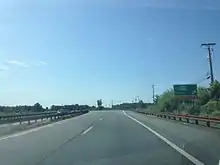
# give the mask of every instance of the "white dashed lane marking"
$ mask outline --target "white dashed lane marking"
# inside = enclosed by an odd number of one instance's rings
[[[85,135],[86,134],[90,131],[91,131],[94,126],[93,125],[91,126],[83,132],[82,131],[81,135]]]

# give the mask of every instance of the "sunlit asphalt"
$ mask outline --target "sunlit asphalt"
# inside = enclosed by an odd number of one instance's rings
[[[98,112],[91,112],[87,114],[53,124],[31,130],[3,138],[0,138],[0,164],[5,165],[149,165],[181,165],[196,164],[192,161],[198,161],[197,164],[218,164],[220,157],[220,134],[219,130],[199,126],[189,125],[172,121],[159,119],[127,111],[102,111]]]

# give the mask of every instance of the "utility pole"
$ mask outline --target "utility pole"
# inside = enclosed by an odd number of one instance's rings
[[[209,43],[205,44],[201,44],[201,46],[207,48],[208,50],[208,58],[210,70],[210,73],[211,83],[215,82],[214,81],[214,76],[213,72],[212,59],[213,46],[217,45],[215,44],[217,43]]]
[[[153,83],[152,87],[153,91],[151,92],[153,92],[152,99],[154,104],[155,100],[155,85]]]
[[[137,103],[137,96],[135,96],[134,99],[134,103]]]
[[[137,104],[139,101],[139,96],[137,96]]]
[[[135,96],[135,102],[136,110],[140,109],[139,108],[139,96]]]
[[[111,106],[113,109],[113,101],[112,99]]]

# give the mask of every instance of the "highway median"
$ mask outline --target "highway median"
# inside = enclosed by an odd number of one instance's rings
[[[42,126],[56,122],[67,119],[71,118],[88,113],[89,111],[87,110],[83,110],[85,111],[71,112],[64,114],[59,114],[55,112],[42,113],[28,114],[8,115],[0,116],[0,137],[3,136],[8,135],[26,130]]]

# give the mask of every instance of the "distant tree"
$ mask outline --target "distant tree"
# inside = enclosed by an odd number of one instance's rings
[[[210,84],[210,97],[215,100],[219,100],[220,98],[220,82],[216,80],[214,82]]]
[[[145,105],[142,99],[141,101],[140,99],[139,104],[139,108],[145,108]]]
[[[98,100],[97,101],[97,105],[100,110],[102,107],[102,100],[100,99]]]
[[[97,107],[93,106],[92,105],[91,110],[95,110],[96,108]]]
[[[154,102],[154,104],[157,104],[159,99],[159,95],[155,95]]]
[[[38,103],[37,103],[32,107],[31,111],[34,112],[40,112],[44,111],[43,107],[41,107],[43,106]]]
[[[172,108],[176,108],[175,105],[176,107],[175,101],[173,95],[173,89],[170,89],[166,91],[158,97],[158,102],[157,100],[158,107],[160,110],[161,111],[167,111],[171,112],[175,110]]]
[[[202,87],[198,87],[197,92],[198,90],[198,104],[201,105],[201,106],[206,104],[206,102],[207,104],[210,99],[210,93],[208,89],[209,88]]]
[[[55,105],[52,105],[50,109],[52,111],[56,111],[56,109]]]
[[[81,107],[77,104],[75,104],[74,108],[75,110],[79,110],[80,108]]]
[[[0,112],[4,112],[4,107],[2,106],[0,106]]]

